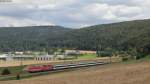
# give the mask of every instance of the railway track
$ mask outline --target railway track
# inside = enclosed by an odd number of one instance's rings
[[[104,63],[106,62],[81,62],[77,64],[69,63],[71,64],[63,64],[55,65],[52,71],[40,72],[36,73],[22,74],[21,73],[21,77],[22,79],[32,77],[44,75],[56,73],[61,72],[70,71],[77,70],[75,68],[79,69],[83,67],[87,67],[96,66],[102,65],[109,64],[108,62]],[[7,80],[15,80],[16,78],[16,76],[6,76],[4,77],[0,77],[0,81]]]

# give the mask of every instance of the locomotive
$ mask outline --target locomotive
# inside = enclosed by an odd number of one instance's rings
[[[38,72],[49,71],[53,70],[53,65],[49,64],[47,65],[33,65],[26,67],[26,69],[25,70],[30,73]]]

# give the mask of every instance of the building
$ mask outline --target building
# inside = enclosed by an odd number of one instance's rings
[[[13,55],[12,58],[14,60],[19,60],[17,61],[22,60],[34,60],[35,57],[32,55]]]
[[[79,50],[79,53],[82,54],[96,54],[96,51],[89,51],[83,50]]]
[[[15,55],[23,55],[25,53],[23,52],[15,52]]]
[[[0,55],[0,60],[7,61],[12,61],[17,60],[15,61],[24,60],[34,60],[34,56],[30,55],[21,55],[7,54],[2,54],[4,55]]]
[[[74,53],[75,54],[96,54],[96,51],[84,50],[66,50],[65,53],[66,54]]]
[[[64,55],[57,55],[56,59],[65,59],[67,57]]]
[[[64,55],[68,56],[66,55],[75,54],[77,54],[75,55],[80,54],[80,51],[78,50],[66,50],[64,54]]]
[[[5,61],[10,61],[14,59],[7,54],[3,54],[1,55],[0,56],[0,60]]]
[[[49,61],[53,59],[54,55],[42,55],[40,56],[36,56],[35,59],[37,61]]]

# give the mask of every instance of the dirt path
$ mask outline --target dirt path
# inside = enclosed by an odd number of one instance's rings
[[[0,82],[0,84],[150,84],[150,62],[141,62],[143,63],[127,64],[117,64],[102,66],[96,67],[92,67],[87,69],[75,71],[70,72],[66,72],[57,74],[50,75],[37,77],[23,80],[17,81],[10,81]]]

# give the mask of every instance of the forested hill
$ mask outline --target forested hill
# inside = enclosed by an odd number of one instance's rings
[[[12,51],[17,50],[15,51],[21,50],[19,51],[26,50],[37,50],[45,48],[45,47],[47,44],[47,39],[51,38],[55,38],[63,35],[66,31],[70,31],[72,29],[62,27],[60,26],[33,26],[31,27],[1,27],[0,30],[0,51]]]
[[[100,25],[92,26],[89,27],[76,30],[75,30],[72,32],[70,32],[70,35],[73,40],[71,43],[74,43],[73,46],[78,48],[81,49],[92,49],[96,50],[99,49],[104,50],[109,48],[113,49],[122,50],[127,50],[131,48],[135,48],[142,51],[143,50],[147,52],[149,52],[150,48],[150,20],[139,20],[135,21],[129,21],[117,23],[109,24]],[[78,46],[78,47],[76,46],[77,44]]]
[[[79,49],[94,50],[104,50],[108,49],[121,50],[127,50],[131,48],[135,48],[140,51],[149,52],[150,48],[150,20],[138,20],[136,21],[129,21],[117,23],[92,26],[84,28],[78,29],[69,29],[57,26],[49,27],[43,27],[45,26],[37,27],[32,27],[12,28],[0,28],[0,49],[4,51],[15,50],[43,50],[41,49],[46,48],[48,49],[57,47],[58,48],[62,47]]]

